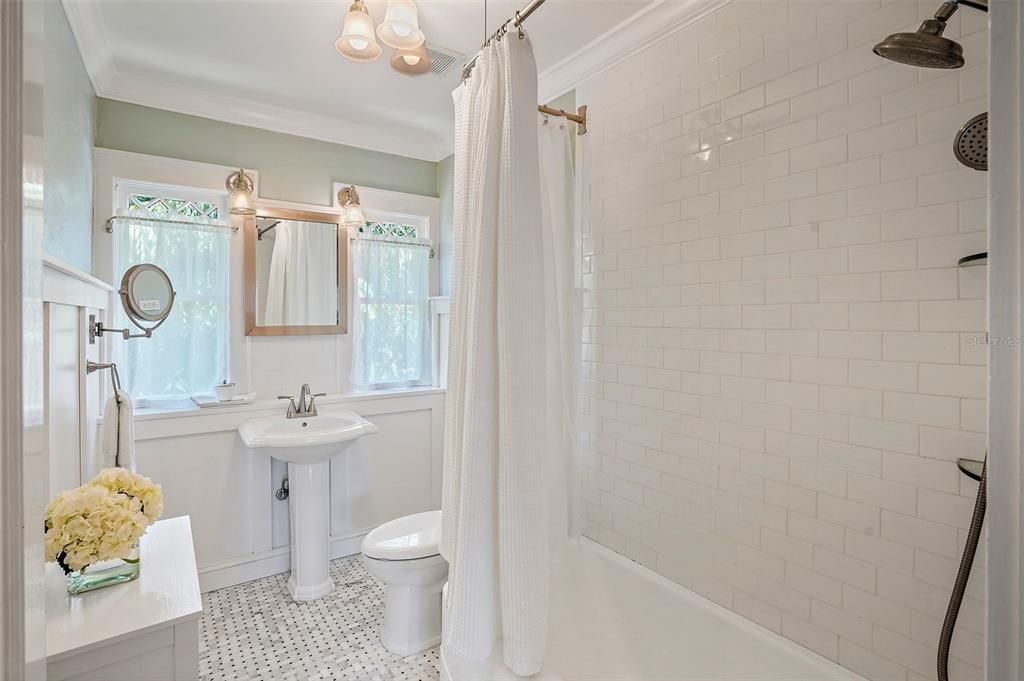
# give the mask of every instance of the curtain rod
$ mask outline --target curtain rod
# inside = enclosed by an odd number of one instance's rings
[[[518,29],[521,29],[522,23],[547,0],[532,0],[523,10],[517,10],[514,16],[502,23],[496,31],[486,38],[481,46],[481,50],[488,45],[494,40],[500,40],[508,31],[510,25]],[[462,81],[467,80],[477,60],[478,55],[472,58],[463,68],[462,77]],[[518,36],[523,39],[524,35],[521,30]],[[486,16],[486,0],[485,1],[485,18]]]
[[[391,239],[373,236],[360,237],[355,235],[350,235],[348,241],[355,241],[364,240],[376,243],[385,243],[418,247],[429,248],[429,258],[434,259],[436,254],[435,250],[428,240],[412,241],[404,241],[396,239]]]
[[[492,40],[499,39],[508,33],[509,27],[520,28],[525,20],[535,12],[547,0],[532,0],[522,10],[518,10],[513,17],[507,20],[492,34],[484,41],[481,50],[489,44]],[[577,124],[577,135],[584,135],[587,131],[587,105],[580,106],[575,114],[564,110],[538,104],[538,111],[545,114],[562,117]],[[467,80],[475,65],[477,58],[476,56],[464,66],[462,76],[463,81]],[[519,38],[523,37],[521,30]]]
[[[578,125],[577,131],[577,135],[584,135],[587,131],[587,105],[581,105],[578,109],[578,113],[574,114],[561,109],[554,108],[544,105],[538,105],[538,111],[544,114],[562,117]]]
[[[115,221],[121,220],[151,222],[159,222],[169,224],[184,224],[196,226],[217,227],[230,229],[237,232],[238,227],[230,224],[204,223],[191,220],[172,219],[166,218],[129,215],[116,215],[109,218],[105,221],[105,230],[109,233],[113,233],[113,225]]]
[[[515,28],[520,28],[523,22],[539,8],[547,0],[532,0],[529,4],[521,10],[516,11],[515,15],[506,21],[485,41],[485,45],[494,39],[504,36],[507,32],[510,25]]]

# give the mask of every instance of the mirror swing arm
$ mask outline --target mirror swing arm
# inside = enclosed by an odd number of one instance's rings
[[[108,333],[117,333],[125,340],[140,338],[148,338],[152,337],[152,332],[164,323],[162,320],[151,327],[143,327],[135,320],[131,319],[132,323],[142,330],[142,333],[132,333],[130,328],[123,328],[121,329],[105,327],[102,322],[97,320],[95,314],[89,314],[89,340],[90,344],[95,343],[96,338],[102,337]]]
[[[161,268],[149,263],[132,265],[124,274],[118,291],[124,311],[130,322],[143,332],[134,334],[130,328],[106,328],[102,321],[97,320],[95,314],[90,314],[88,320],[88,332],[89,344],[95,344],[96,339],[108,333],[117,333],[125,340],[140,338],[152,338],[152,332],[158,328],[167,320],[173,307],[176,295],[169,277]],[[138,300],[133,289],[137,277],[147,271],[161,278],[166,285],[167,295],[167,304],[152,312],[146,310],[143,301]],[[143,326],[142,321],[154,322],[152,326]]]

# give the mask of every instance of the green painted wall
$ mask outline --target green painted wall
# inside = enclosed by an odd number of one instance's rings
[[[451,282],[453,247],[454,176],[454,154],[444,159],[438,163],[437,189],[440,200],[440,209],[439,260],[440,274],[439,281],[440,295],[446,296],[451,294]]]
[[[95,145],[99,147],[180,159],[256,169],[260,175],[260,195],[265,198],[325,205],[332,203],[331,186],[334,181],[350,181],[356,184],[441,198],[441,220],[439,241],[440,291],[443,296],[450,292],[451,279],[453,188],[454,157],[449,157],[437,163],[423,161],[207,119],[100,98],[97,102],[97,129]],[[575,91],[571,91],[549,103],[558,108],[575,111]]]
[[[346,181],[365,186],[429,196],[438,196],[438,163],[429,162],[245,126],[238,125],[100,98],[97,102],[97,129],[95,145],[99,147],[200,162],[249,168],[259,170],[261,198],[327,205],[332,203],[331,188],[334,181]]]

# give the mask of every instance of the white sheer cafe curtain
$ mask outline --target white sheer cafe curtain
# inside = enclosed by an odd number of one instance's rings
[[[115,275],[118,279],[130,266],[140,263],[153,263],[165,270],[170,278],[176,294],[171,313],[162,326],[148,339],[112,343],[113,356],[119,367],[124,389],[144,406],[146,400],[180,400],[196,394],[211,393],[214,385],[229,378],[228,354],[230,331],[229,281],[231,230],[223,223],[201,219],[189,224],[176,214],[171,222],[132,219],[132,215],[119,217],[115,226]],[[114,327],[134,329],[118,303],[115,307]]]
[[[353,288],[353,385],[360,389],[408,387],[427,384],[431,379],[431,367],[429,361],[429,240],[413,238],[380,238],[362,235],[352,240]]]
[[[517,675],[532,675],[542,669],[546,643],[551,582],[573,521],[570,495],[575,436],[575,389],[579,350],[575,248],[572,208],[572,175],[566,139],[548,131],[538,136],[536,67],[530,42],[511,33],[481,50],[470,78],[453,92],[456,113],[453,284],[444,456],[442,554],[450,563],[444,645],[447,652],[473,661],[488,658],[500,642],[505,664]]]
[[[314,222],[282,221],[274,228],[274,242],[268,279],[263,325],[335,325],[338,319],[337,252],[337,238],[344,238],[335,225]]]

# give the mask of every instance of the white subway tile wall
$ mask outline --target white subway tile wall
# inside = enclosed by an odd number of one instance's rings
[[[957,456],[981,458],[985,448],[985,270],[956,268],[957,258],[986,248],[986,176],[958,165],[951,150],[959,125],[986,108],[987,16],[965,7],[951,20],[946,35],[963,42],[968,68],[950,73],[886,63],[870,47],[892,31],[912,30],[937,7],[937,1],[732,1],[579,86],[578,100],[589,105],[590,218],[585,237],[584,496],[587,536],[871,679],[933,680],[938,636],[977,488],[955,469]],[[982,678],[984,557],[979,555],[953,645],[952,678]]]

